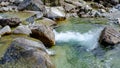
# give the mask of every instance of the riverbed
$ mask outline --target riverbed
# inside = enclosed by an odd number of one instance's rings
[[[54,50],[56,54],[53,56],[51,56],[52,62],[55,64],[56,68],[119,68],[120,66],[120,58],[119,60],[120,54],[120,47],[118,46],[117,46],[113,49],[105,49],[101,47],[98,41],[99,37],[101,32],[105,26],[111,26],[107,23],[108,21],[106,19],[102,18],[70,18],[65,21],[59,22],[58,21],[59,25],[60,26],[55,29],[54,30],[55,35],[56,45],[49,49]],[[0,56],[2,57],[8,46],[14,37],[15,38],[19,36],[17,35],[9,35],[11,36],[6,36],[0,39]],[[25,19],[33,15],[29,13],[27,14],[22,12],[20,13],[5,13],[0,15],[3,15],[5,17],[17,17],[21,18],[24,23]],[[23,65],[24,68],[24,65],[28,65],[26,64]],[[19,64],[18,66],[20,67]]]

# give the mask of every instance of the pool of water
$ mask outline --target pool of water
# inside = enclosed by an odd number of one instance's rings
[[[101,48],[99,43],[98,42],[99,36],[101,32],[104,27],[105,26],[107,25],[103,24],[99,24],[87,23],[87,24],[80,21],[76,23],[70,20],[71,21],[67,21],[67,23],[62,24],[62,25],[54,30],[56,42],[56,46],[55,46],[51,49],[55,50],[56,54],[56,55],[51,57],[56,66],[56,68],[119,68],[120,66],[118,62],[120,61],[119,58],[120,54],[119,56],[118,53],[120,50],[116,50],[116,48],[111,50],[108,50]],[[120,48],[118,47],[117,47],[118,49]],[[90,21],[92,22],[91,19]],[[116,60],[113,60],[114,59]]]

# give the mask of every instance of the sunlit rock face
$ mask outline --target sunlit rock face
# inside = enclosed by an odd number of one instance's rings
[[[66,18],[65,14],[64,9],[63,7],[45,7],[47,12],[46,17],[47,17],[56,21],[59,21],[67,19]]]
[[[12,32],[11,28],[8,26],[3,27],[0,31],[0,35],[4,35],[9,34]]]
[[[24,34],[29,35],[31,32],[30,28],[26,27],[28,26],[22,25],[20,26],[19,26],[12,32],[15,34]]]

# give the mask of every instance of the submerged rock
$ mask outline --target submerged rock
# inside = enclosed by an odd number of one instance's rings
[[[18,34],[24,34],[29,35],[31,32],[32,34],[31,29],[24,25],[20,25],[22,26],[18,26],[13,32],[13,33]]]
[[[3,27],[0,31],[0,35],[10,34],[11,32],[11,28],[8,26]]]
[[[18,26],[21,22],[19,18],[2,18],[4,19],[0,19],[0,25],[4,27],[4,26],[9,25],[10,27],[14,27]]]
[[[115,29],[111,27],[105,27],[103,30],[99,39],[99,41],[102,45],[106,47],[107,46],[112,46],[116,44],[120,43],[120,32]]]
[[[48,26],[41,24],[36,25],[30,26],[31,30],[32,30],[32,34],[30,34],[32,38],[33,37],[35,38],[38,39],[43,42],[43,43],[46,47],[50,47],[54,45],[55,45],[55,36],[51,28]]]
[[[10,62],[20,60],[21,58],[24,59],[28,64],[30,61],[32,68],[54,68],[54,66],[51,61],[48,54],[47,55],[46,49],[42,43],[43,42],[37,42],[23,38],[18,38],[14,39],[10,46],[9,46],[2,59],[2,63]]]

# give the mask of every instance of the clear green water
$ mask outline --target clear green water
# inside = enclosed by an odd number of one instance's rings
[[[119,47],[117,47],[114,49],[113,50],[109,50],[107,51],[100,47],[98,46],[100,46],[98,42],[99,37],[100,33],[104,26],[106,26],[104,23],[106,22],[103,20],[102,19],[100,20],[104,22],[101,24],[97,24],[89,23],[85,23],[87,22],[86,19],[81,22],[79,19],[77,20],[70,19],[70,20],[63,24],[61,25],[63,26],[58,27],[56,30],[57,33],[55,33],[56,37],[56,46],[55,46],[51,49],[55,50],[56,54],[56,55],[51,57],[56,66],[56,68],[120,68],[120,53]],[[96,20],[87,19],[90,23],[91,22]],[[117,48],[118,48],[118,50],[116,49]],[[98,48],[95,48],[96,47]]]
[[[52,57],[52,59],[54,62],[56,66],[56,68],[102,68],[102,64],[104,64],[100,61],[102,60],[97,59],[91,52],[87,51],[87,49],[90,45],[91,48],[94,41],[90,41],[92,40],[92,38],[89,40],[87,40],[88,38],[92,36],[91,34],[89,37],[89,31],[91,30],[98,29],[100,28],[94,25],[88,24],[78,24],[68,23],[70,24],[65,24],[60,27],[56,29],[59,33],[58,34],[61,32],[63,32],[63,36],[64,38],[61,37],[61,39],[56,41],[56,43],[57,43],[55,47],[53,47],[53,50],[57,51],[56,52],[56,56]],[[69,35],[69,33],[68,34],[65,32],[74,32],[81,33],[77,35],[79,36],[77,37],[78,36],[74,36],[78,38],[68,40],[66,41],[65,39],[69,38],[68,37],[73,38],[70,36]],[[79,38],[87,38],[86,39],[86,41],[83,39],[83,40]],[[64,37],[64,34],[67,34],[65,35]],[[88,45],[88,46],[85,45],[89,44]],[[70,34],[71,35],[73,34]],[[67,35],[69,36],[67,36],[66,35]]]
[[[115,48],[111,50],[106,51],[101,48],[97,48],[93,50],[96,46],[99,46],[98,41],[98,39],[100,32],[106,23],[106,20],[104,19],[89,19],[87,18],[83,19],[75,18],[71,18],[67,21],[65,21],[65,23],[60,24],[61,26],[57,28],[56,29],[56,47],[55,45],[52,49],[56,52],[56,55],[55,56],[51,56],[51,58],[56,67],[57,68],[120,68],[120,47],[118,46]],[[18,35],[12,35],[8,36],[5,36],[0,39],[0,56],[4,56],[3,55],[10,43],[14,38],[19,37]],[[19,17],[23,21],[31,15],[30,13],[26,13],[20,12],[22,13],[0,13],[0,15],[3,15],[5,17]],[[8,64],[0,66],[2,68],[28,68],[27,63],[25,64],[20,64],[24,62],[20,62],[20,63],[15,65],[13,64]]]

